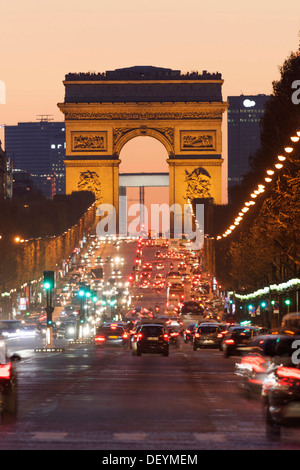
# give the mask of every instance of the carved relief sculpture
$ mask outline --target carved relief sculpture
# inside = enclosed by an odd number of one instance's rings
[[[186,192],[185,200],[192,202],[196,198],[211,198],[211,179],[209,173],[201,167],[199,167],[190,172],[190,173],[185,169],[186,176],[185,181],[187,185]]]
[[[100,203],[102,199],[101,194],[101,184],[99,176],[96,172],[92,171],[86,171],[84,172],[80,172],[80,175],[78,183],[78,190],[84,191],[88,191],[92,192],[95,196],[97,202]]]
[[[193,151],[194,150],[199,151],[203,150],[207,151],[216,149],[216,135],[215,131],[181,131],[181,150]]]
[[[102,132],[71,132],[72,146],[72,151],[106,151],[107,139],[106,132],[102,131]]]

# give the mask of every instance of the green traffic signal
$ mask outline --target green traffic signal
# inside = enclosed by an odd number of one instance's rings
[[[291,306],[291,300],[289,299],[285,299],[284,303],[289,306],[290,304]]]
[[[44,289],[49,290],[54,288],[55,279],[55,275],[54,271],[44,271],[44,280],[43,285]]]

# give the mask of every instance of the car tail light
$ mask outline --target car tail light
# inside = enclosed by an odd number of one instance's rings
[[[96,336],[95,339],[95,341],[99,343],[103,343],[105,341],[105,337],[103,336]]]
[[[217,338],[222,338],[223,337],[222,333],[219,333],[217,336]]]
[[[188,334],[192,332],[188,329],[186,329],[186,333]]]
[[[139,333],[136,338],[138,342],[139,341],[143,338],[143,337],[142,333]]]
[[[169,340],[169,338],[168,334],[164,334],[163,337],[164,340],[167,341]]]
[[[200,336],[200,334],[199,333],[195,333],[194,337],[195,336],[197,338],[201,337]]]
[[[234,340],[232,339],[228,339],[223,342],[228,345],[228,344],[231,345],[229,344],[234,344]]]
[[[279,367],[277,370],[277,375],[280,377],[291,379],[300,379],[300,373],[299,369],[287,367]]]
[[[1,365],[0,366],[0,379],[10,379],[11,375],[11,363],[7,363],[9,364]]]
[[[127,332],[124,332],[123,337],[122,335],[123,339],[127,339],[129,336]]]

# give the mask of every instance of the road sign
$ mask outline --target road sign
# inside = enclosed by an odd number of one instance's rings
[[[279,313],[279,302],[275,302],[273,306],[273,313],[277,313],[275,314]]]

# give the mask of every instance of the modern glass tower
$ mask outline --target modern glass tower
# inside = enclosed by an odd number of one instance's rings
[[[65,167],[64,163],[65,155],[65,135],[64,122],[54,122],[42,119],[41,121],[37,122],[18,123],[18,125],[5,127],[5,148],[8,157],[12,159],[14,171],[19,170],[26,171],[31,177],[37,189],[42,191],[46,197],[51,198],[57,194],[65,194]]]
[[[266,103],[270,96],[261,94],[257,95],[251,95],[229,96],[228,99],[229,104],[228,115],[228,187],[233,186],[238,184],[242,181],[243,177],[249,170],[249,157],[260,147],[260,121],[263,116]]]

